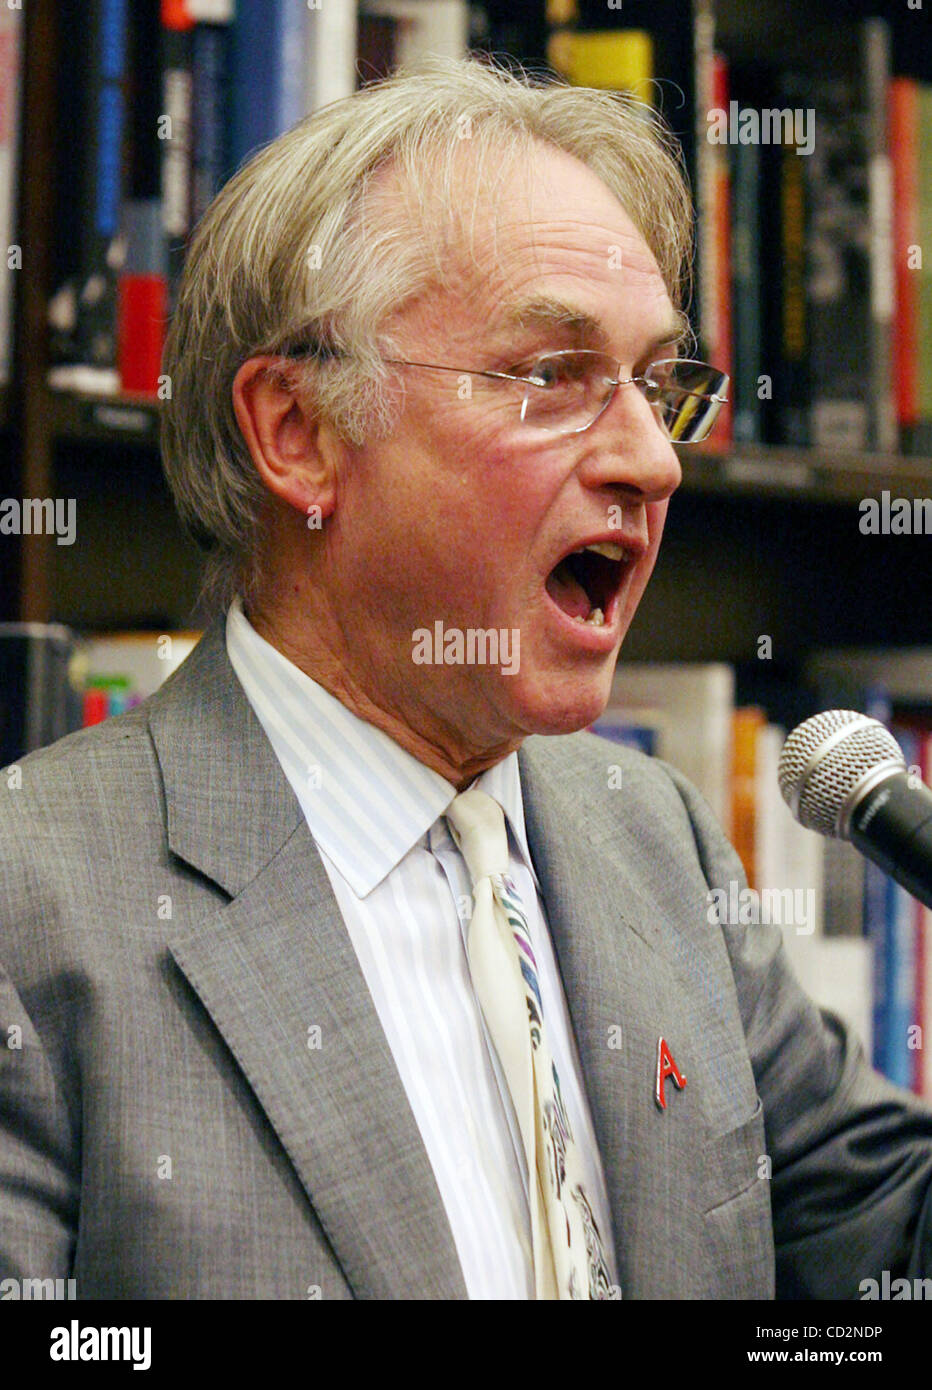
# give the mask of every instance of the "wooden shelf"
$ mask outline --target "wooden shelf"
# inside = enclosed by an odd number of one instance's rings
[[[131,443],[143,446],[158,447],[160,411],[159,401],[149,396],[122,394],[91,394],[49,389],[49,428],[53,439],[69,441],[90,441],[113,444]]]
[[[791,499],[811,503],[853,503],[867,497],[878,497],[886,489],[895,496],[912,498],[932,496],[932,459],[916,456],[850,453],[821,450],[748,445],[736,447],[726,455],[682,450],[683,488],[689,491],[726,493],[730,495]]]

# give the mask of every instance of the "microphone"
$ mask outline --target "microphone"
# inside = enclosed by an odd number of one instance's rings
[[[795,818],[805,827],[826,836],[851,841],[860,851],[928,907],[932,907],[932,791],[908,773],[903,755],[893,735],[877,720],[850,710],[825,711],[804,721],[787,738],[779,760],[778,775],[781,792]]]

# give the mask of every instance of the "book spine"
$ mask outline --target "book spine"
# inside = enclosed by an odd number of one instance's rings
[[[919,138],[920,160],[919,187],[919,258],[915,273],[918,278],[918,380],[919,384],[918,419],[914,444],[915,452],[932,454],[932,254],[929,249],[932,245],[932,85],[922,83],[919,90]]]
[[[87,195],[81,218],[82,247],[78,293],[78,344],[82,360],[98,367],[114,367],[116,360],[116,276],[113,245],[120,233],[120,218],[123,193],[125,105],[124,86],[127,76],[127,0],[94,0],[87,6],[88,52],[90,75],[88,143],[84,163],[87,180]]]
[[[869,176],[868,183],[870,245],[870,298],[871,344],[870,364],[871,446],[881,452],[894,452],[898,446],[892,368],[892,346],[894,303],[893,226],[893,179],[890,153],[888,112],[891,75],[891,38],[888,22],[878,18],[865,20],[861,31],[867,107],[866,138]]]
[[[713,196],[711,237],[712,251],[709,262],[713,278],[710,298],[714,301],[709,310],[714,316],[714,330],[710,348],[712,362],[731,377],[733,373],[733,325],[731,269],[731,238],[732,212],[730,160],[727,145],[712,145]],[[725,56],[717,52],[712,57],[712,89],[713,105],[717,110],[729,110],[729,69]],[[729,390],[730,400],[720,413],[708,442],[710,449],[729,449],[733,438],[733,391]]]
[[[811,417],[813,445],[850,450],[867,450],[871,440],[871,390],[870,367],[872,344],[869,246],[865,231],[869,225],[869,178],[863,93],[856,75],[851,72],[816,81],[812,94],[816,118],[815,150],[806,162],[811,203],[810,235],[809,311],[813,377]]]
[[[927,934],[932,928],[932,909],[914,899],[915,1008],[914,1021],[918,1028],[918,1046],[913,1049],[912,1089],[920,1096],[932,1096],[932,1070],[926,1056],[929,1049],[926,1045],[926,1030],[929,1020],[930,986],[930,945]],[[924,784],[928,787],[932,773],[932,729],[924,728],[917,735],[919,773]]]
[[[174,305],[188,238],[192,227],[192,147],[193,107],[192,40],[193,21],[183,0],[161,0],[161,52],[163,111],[161,176],[162,220],[167,246],[167,268],[170,303]]]
[[[278,73],[276,59],[276,29],[270,18],[267,0],[237,0],[232,39],[232,140],[231,162],[234,168],[239,168],[254,151],[274,138],[276,131]]]
[[[732,726],[731,813],[731,841],[741,860],[750,888],[759,887],[756,837],[757,827],[757,794],[756,775],[758,738],[766,723],[766,716],[761,708],[749,706],[734,710]]]
[[[15,237],[16,203],[20,134],[21,75],[22,58],[21,11],[4,7],[0,9],[0,253],[6,263],[9,249]],[[13,280],[7,264],[0,268],[0,382],[7,381],[10,377],[12,354],[12,328]]]
[[[927,1100],[932,1100],[932,1040],[927,1035],[927,1030],[932,1027],[932,934],[932,908],[917,903],[918,910],[916,964],[917,990],[917,1020],[920,1026],[922,1046],[915,1052],[916,1070],[914,1089]],[[922,736],[921,764],[923,780],[928,787],[932,782],[932,730],[926,730]]]
[[[917,981],[915,963],[915,901],[909,893],[892,879],[888,879],[887,968],[887,1001],[886,1074],[895,1084],[910,1090],[914,1082],[913,1035],[911,1031],[915,1023]],[[918,735],[913,731],[894,725],[893,730],[908,766],[916,767],[920,754]]]
[[[318,8],[309,10],[305,30],[305,68],[304,91],[305,109],[310,112],[335,100],[351,95],[356,87],[357,31],[357,3],[321,4]]]
[[[589,731],[608,741],[632,748],[649,756],[653,756],[657,753],[658,739],[658,729],[655,725],[626,720],[621,716],[607,714],[590,727]]]
[[[715,82],[714,59],[715,29],[714,12],[710,3],[694,3],[692,7],[693,31],[693,56],[692,97],[694,104],[691,172],[697,194],[696,277],[697,326],[702,355],[714,358],[718,320],[718,299],[720,276],[717,264],[716,223],[716,150],[709,140],[708,114],[715,108]]]
[[[276,31],[275,65],[277,80],[274,88],[276,101],[275,124],[274,135],[279,135],[293,127],[306,113],[306,29],[309,23],[309,12],[305,6],[286,0],[277,7],[275,23]]]
[[[761,244],[759,208],[759,190],[761,166],[759,145],[734,145],[734,207],[732,253],[732,272],[734,319],[733,347],[734,377],[732,390],[734,399],[733,436],[738,442],[760,442],[762,438],[762,413],[758,382],[762,369],[761,299],[762,290],[760,270]]]
[[[810,441],[808,414],[811,386],[809,307],[807,301],[807,241],[809,217],[809,190],[806,173],[810,157],[801,154],[795,140],[786,140],[778,146],[779,216],[782,274],[778,275],[780,299],[779,370],[774,392],[777,424],[777,442],[793,446],[807,446]],[[794,74],[784,74],[781,83],[781,106],[800,106],[802,92]]]
[[[892,160],[893,190],[893,247],[895,302],[893,355],[897,418],[902,446],[908,447],[919,418],[919,342],[918,338],[919,278],[914,261],[920,241],[919,215],[919,85],[914,79],[899,77],[890,82],[889,141]]]
[[[192,32],[192,111],[193,117],[191,215],[192,226],[197,223],[220,188],[229,171],[230,156],[227,135],[228,128],[229,92],[230,30],[226,24],[197,23]]]
[[[873,968],[872,1063],[875,1069],[886,1075],[891,1032],[890,1001],[892,981],[890,977],[888,944],[891,924],[888,903],[890,895],[890,880],[874,862],[865,858],[864,889],[864,919],[865,933],[871,944]],[[878,687],[872,687],[865,693],[864,712],[869,716],[889,725],[892,713],[890,701],[885,691]]]

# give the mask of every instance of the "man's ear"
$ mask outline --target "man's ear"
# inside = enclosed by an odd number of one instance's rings
[[[320,517],[330,516],[336,503],[335,441],[331,432],[302,404],[293,382],[289,380],[288,365],[279,357],[261,356],[248,359],[237,371],[232,388],[234,410],[241,432],[262,480],[270,491],[306,516],[312,506],[320,508]]]

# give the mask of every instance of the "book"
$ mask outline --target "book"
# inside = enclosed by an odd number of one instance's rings
[[[465,0],[432,0],[428,5],[416,0],[362,0],[361,10],[363,15],[391,21],[393,26],[393,62],[398,69],[414,66],[420,58],[431,55],[455,57],[464,57],[468,49],[470,26],[469,7]]]
[[[716,208],[722,188],[716,171],[718,154],[709,138],[709,123],[716,96],[715,25],[713,0],[625,0],[623,8],[581,4],[579,27],[573,34],[559,33],[559,53],[571,52],[569,38],[576,52],[585,54],[592,31],[614,35],[629,34],[627,58],[616,58],[622,88],[648,89],[652,106],[679,143],[697,207],[696,243],[692,301],[688,308],[698,342],[696,356],[713,362],[720,329],[720,308],[716,295],[724,285],[721,261],[723,244]],[[606,80],[594,81],[602,69],[600,58],[592,52],[590,76],[577,65],[573,80],[589,85],[610,85]]]
[[[233,168],[240,168],[251,154],[281,133],[278,121],[281,108],[278,89],[279,75],[277,46],[279,37],[277,18],[278,5],[270,8],[267,0],[237,0],[233,30],[232,61],[231,142],[230,157]]]
[[[705,246],[703,296],[700,306],[700,322],[708,360],[731,377],[734,371],[731,249],[732,206],[731,165],[727,145],[711,144],[705,156],[704,170],[708,181],[708,203],[703,212],[707,222],[703,232]],[[713,52],[710,65],[711,100],[714,110],[729,110],[729,66],[724,54]],[[729,401],[722,409],[705,446],[710,451],[730,449],[733,437],[734,390],[729,388]]]
[[[752,144],[733,146],[733,211],[731,256],[732,272],[734,372],[732,382],[733,414],[733,439],[737,443],[762,441],[762,403],[760,393],[760,379],[762,370],[761,297],[762,292],[760,267],[762,250],[759,195],[760,175],[760,147]]]
[[[918,416],[912,441],[913,451],[932,456],[932,255],[928,252],[932,243],[932,86],[924,83],[919,88],[919,255],[914,272],[918,278]]]
[[[728,150],[716,137],[716,127],[730,107],[730,65],[725,55],[716,49],[715,9],[711,0],[693,0],[686,10],[668,18],[690,32],[689,70],[684,72],[682,53],[679,67],[660,71],[676,85],[685,79],[680,100],[693,112],[691,136],[683,139],[683,149],[697,210],[695,268],[692,317],[698,340],[697,356],[731,374],[733,370],[733,336],[731,294],[731,177]],[[729,400],[703,449],[712,450],[731,447],[733,422],[733,390],[729,388]]]
[[[912,1030],[915,1025],[919,984],[916,969],[917,902],[907,890],[888,877],[887,886],[885,937],[886,1035],[884,1039],[884,1072],[890,1080],[907,1089],[914,1088],[915,1072]],[[917,767],[920,754],[920,738],[916,731],[904,727],[894,719],[891,730],[899,743],[908,767]]]
[[[734,670],[724,662],[703,664],[627,663],[623,660],[617,665],[607,709],[593,727],[598,734],[606,723],[626,719],[637,724],[639,711],[654,710],[657,730],[656,749],[660,757],[674,765],[690,779],[704,795],[723,828],[729,825],[732,722],[734,706]]]
[[[919,1037],[920,1046],[914,1052],[914,1064],[913,1089],[927,1100],[932,1100],[932,1037],[929,1032],[932,1027],[932,908],[917,902],[916,941],[916,1020],[921,1030]],[[932,787],[932,722],[922,730],[921,739],[920,770],[923,782]]]
[[[652,103],[655,70],[653,38],[647,30],[634,28],[604,31],[561,31],[550,47],[551,64],[572,84],[589,88],[627,93],[646,104]]]
[[[832,71],[816,73],[808,90],[808,100],[815,113],[816,133],[811,155],[804,161],[809,212],[807,302],[811,380],[810,439],[814,446],[847,450],[892,450],[896,446],[891,367],[893,295],[892,238],[892,184],[887,147],[887,89],[890,66],[888,25],[873,18],[858,26],[859,43],[850,48],[849,60]]]
[[[803,670],[804,677],[809,684],[824,691],[827,696],[861,690],[872,685],[882,686],[894,703],[903,706],[919,706],[932,705],[932,647],[885,648],[881,647],[847,647],[813,652],[806,661]],[[856,704],[848,707],[861,708]]]
[[[872,1029],[873,1037],[872,1063],[876,1069],[887,1076],[891,1053],[891,1029],[894,1023],[895,1012],[891,1007],[896,978],[893,943],[893,907],[892,882],[872,860],[865,858],[864,885],[864,933],[871,946],[873,989]],[[881,685],[874,685],[866,690],[863,704],[865,713],[888,726],[892,719],[892,707],[887,693]]]
[[[126,86],[128,79],[128,0],[88,0],[87,5],[61,7],[62,48],[73,55],[73,77],[60,94],[59,124],[61,147],[56,196],[55,308],[53,312],[53,352],[62,361],[82,363],[106,373],[115,373],[117,360],[116,321],[117,278],[121,260],[121,209],[126,190]]]
[[[79,686],[73,666],[77,640],[75,632],[63,625],[32,623],[0,623],[0,768],[8,768],[20,758],[81,726],[81,702]]]
[[[12,323],[14,296],[13,292],[14,280],[9,262],[10,248],[15,242],[17,187],[19,168],[21,89],[22,83],[22,10],[0,7],[0,250],[4,263],[0,277],[0,383],[9,380],[12,360]]]
[[[811,239],[813,226],[811,156],[801,153],[795,122],[792,139],[783,128],[779,142],[764,146],[762,193],[765,221],[778,229],[777,263],[765,277],[764,324],[765,368],[773,386],[765,413],[767,442],[802,448],[811,442],[810,410],[815,349],[812,321],[812,298],[807,276],[811,263]],[[797,71],[778,72],[769,93],[774,111],[805,111],[805,81]]]
[[[153,694],[191,652],[202,634],[197,631],[180,630],[169,632],[110,632],[85,636],[80,641],[74,663],[74,671],[82,691],[92,689],[122,692],[126,707],[132,699],[141,700]]]
[[[891,156],[893,185],[893,253],[895,306],[893,344],[893,360],[897,419],[901,448],[911,449],[919,420],[919,272],[916,262],[920,239],[920,150],[919,137],[920,87],[918,81],[905,77],[896,77],[891,81],[889,104],[889,144]]]
[[[730,839],[742,862],[750,887],[756,888],[759,882],[758,805],[761,799],[757,762],[759,735],[767,724],[765,711],[755,705],[735,709],[733,717],[731,787]]]
[[[824,839],[798,824],[785,802],[779,788],[778,766],[785,738],[785,728],[764,720],[755,728],[755,826],[754,885],[764,903],[770,898],[771,914],[784,929],[784,937],[793,937],[787,948],[794,957],[799,954],[800,943],[823,938],[823,871]]]
[[[871,414],[870,447],[881,452],[894,452],[898,441],[893,372],[893,329],[895,290],[893,250],[894,202],[892,162],[889,141],[889,96],[892,77],[892,44],[890,26],[883,18],[873,17],[863,21],[860,32],[867,118],[868,204],[870,283],[870,410]]]
[[[231,40],[232,0],[188,0],[190,12],[195,21],[191,34],[191,82],[192,116],[190,169],[191,189],[190,193],[191,225],[196,225],[215,195],[232,172],[229,133]],[[288,5],[287,10],[301,18],[302,13],[298,7]],[[303,114],[303,106],[295,117]]]
[[[650,709],[640,710],[631,709],[623,711],[606,711],[589,731],[611,742],[635,749],[650,757],[658,754],[660,735],[663,718],[660,711]]]
[[[358,6],[355,0],[328,0],[315,8],[308,8],[304,39],[304,77],[305,111],[310,112],[353,93],[357,85]]]
[[[193,225],[192,200],[193,127],[193,21],[187,0],[161,0],[161,60],[162,114],[159,131],[161,151],[161,201],[162,223],[166,246],[166,269],[170,304],[174,306],[188,239]]]

